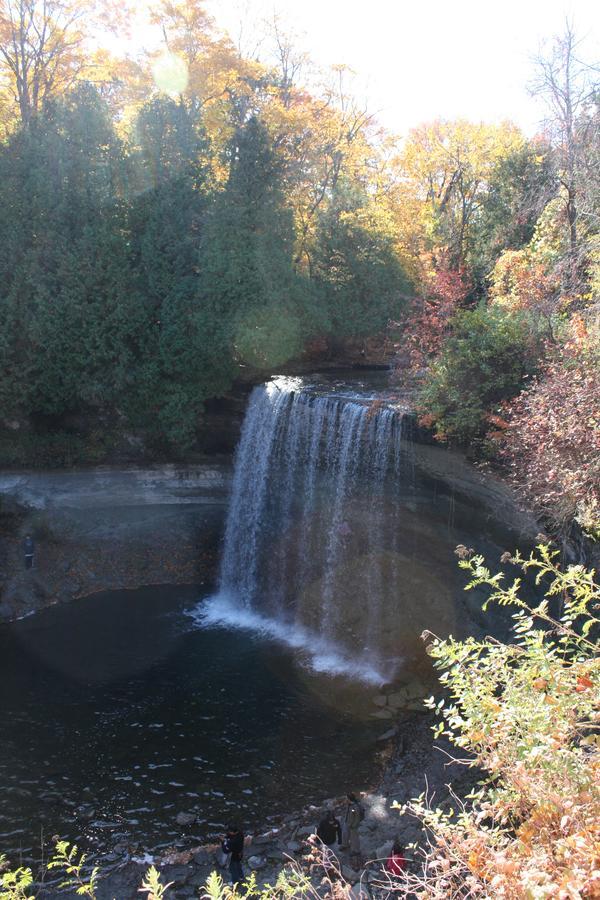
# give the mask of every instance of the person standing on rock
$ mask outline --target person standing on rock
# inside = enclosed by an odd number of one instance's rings
[[[342,826],[343,834],[343,846],[349,848],[351,865],[360,866],[360,842],[359,827],[364,817],[364,812],[362,807],[354,793],[347,793],[347,803],[343,818]]]
[[[317,837],[326,845],[330,847],[337,840],[340,845],[342,844],[342,839],[341,826],[339,821],[335,816],[332,810],[328,809],[318,825],[316,831]]]
[[[229,867],[232,885],[243,882],[244,876],[242,865],[244,842],[244,835],[238,825],[230,825],[222,842],[222,848],[223,852],[230,855],[230,860]]]
[[[394,842],[390,855],[386,861],[385,866],[386,871],[392,875],[400,876],[407,869],[407,861],[404,855],[404,849],[398,838]]]
[[[26,569],[30,569],[33,567],[33,563],[35,547],[33,539],[30,535],[26,535],[23,541],[23,547],[25,566]]]

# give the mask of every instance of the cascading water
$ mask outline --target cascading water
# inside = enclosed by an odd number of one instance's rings
[[[318,396],[301,388],[295,379],[279,379],[252,391],[238,450],[221,567],[219,594],[201,610],[204,619],[264,630],[307,652],[314,668],[355,675],[371,681],[387,680],[398,663],[386,653],[386,636],[389,631],[389,611],[396,608],[402,535],[399,527],[402,508],[400,497],[410,483],[411,458],[405,416],[388,406],[335,395]]]

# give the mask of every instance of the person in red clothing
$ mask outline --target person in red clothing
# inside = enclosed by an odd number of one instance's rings
[[[404,854],[404,849],[398,839],[396,839],[393,845],[390,856],[386,861],[385,866],[386,871],[391,875],[400,875],[407,869],[407,861],[403,854]]]

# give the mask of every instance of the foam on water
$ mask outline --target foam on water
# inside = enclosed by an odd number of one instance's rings
[[[236,599],[221,593],[208,598],[189,613],[199,627],[225,627],[251,631],[280,642],[301,653],[302,661],[307,664],[316,672],[355,679],[367,684],[380,685],[389,680],[390,673],[386,673],[382,668],[373,666],[372,661],[363,655],[350,656],[343,653],[338,646],[298,625],[291,625],[284,622],[261,614],[242,604]]]
[[[320,395],[304,390],[299,379],[280,379],[252,390],[238,447],[220,571],[218,595],[202,609],[201,620],[263,632],[306,654],[314,670],[380,683],[391,679],[399,661],[389,664],[389,612],[397,609],[398,621],[403,617],[396,605],[401,574],[398,561],[403,551],[400,524],[402,486],[411,480],[410,442],[403,412],[381,401],[356,396]]]

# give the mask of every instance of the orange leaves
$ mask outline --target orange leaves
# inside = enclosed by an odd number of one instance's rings
[[[507,427],[501,436],[501,452],[512,467],[514,481],[537,507],[557,523],[579,516],[588,529],[593,532],[600,507],[600,455],[598,451],[600,412],[600,369],[597,358],[597,349],[587,340],[567,342],[555,355],[543,376],[506,407]]]
[[[491,424],[495,425],[498,429],[502,431],[508,427],[509,423],[507,419],[495,414],[488,414],[485,419]]]
[[[407,356],[411,369],[417,370],[426,365],[439,354],[443,342],[449,331],[452,318],[465,301],[472,289],[472,284],[468,275],[463,268],[452,268],[445,253],[439,253],[436,258],[429,256],[427,271],[423,277],[422,296],[413,301],[411,311],[402,335],[402,340],[398,350],[404,360]]]
[[[471,851],[468,857],[468,866],[475,875],[480,876],[485,872],[487,867],[480,847]]]

